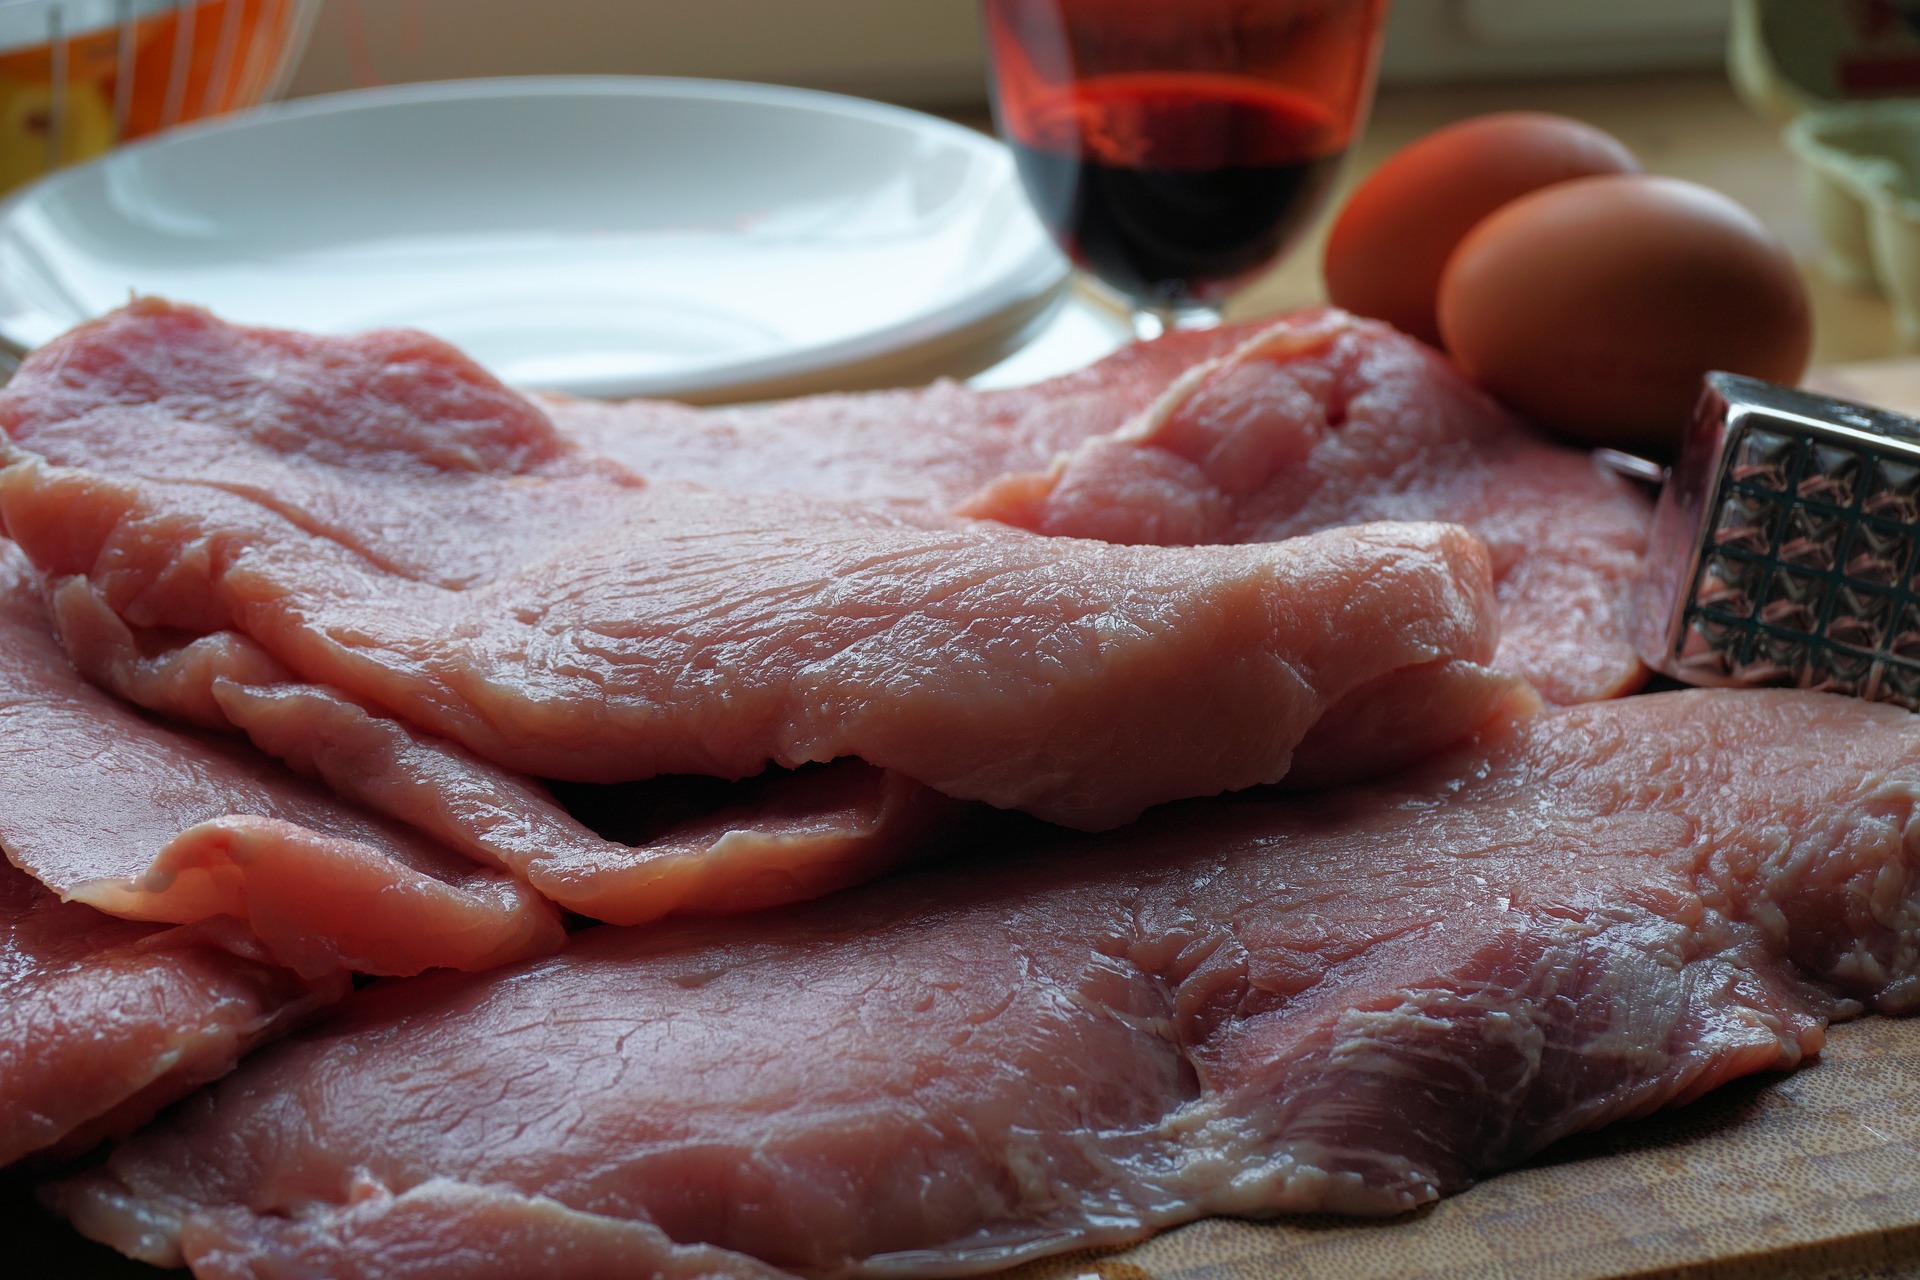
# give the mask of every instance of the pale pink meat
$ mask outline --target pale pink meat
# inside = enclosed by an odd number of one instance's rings
[[[681,775],[616,786],[554,784],[570,810],[610,836],[594,857],[577,852],[534,869],[537,885],[581,912],[612,923],[641,923],[666,915],[730,914],[798,902],[867,881],[904,863],[935,856],[968,825],[975,808],[853,758],[788,771],[776,770],[735,785]]]
[[[1226,354],[1246,340],[1249,330],[1235,327],[1208,331],[1181,331],[1152,342],[1134,344],[1084,370],[1025,388],[977,391],[947,380],[916,389],[811,396],[764,405],[698,409],[667,401],[608,402],[547,396],[539,400],[563,435],[650,478],[691,481],[743,492],[794,492],[914,511],[948,511],[1001,476],[1038,470],[1087,439],[1112,432],[1151,405],[1192,366]]]
[[[332,689],[301,682],[251,641],[228,630],[170,646],[161,637],[136,635],[78,578],[69,578],[53,593],[55,629],[81,673],[138,705],[207,729],[242,731],[259,748],[346,798],[405,823],[479,863],[509,870],[555,904],[610,923],[635,924],[673,913],[722,913],[796,901],[863,881],[913,856],[931,833],[958,815],[962,803],[850,758],[798,774],[770,776],[691,806],[678,801],[690,788],[684,779],[596,798],[603,825],[621,829],[615,840],[582,823],[538,783],[368,709]],[[1479,696],[1473,680],[1445,682],[1448,697]],[[1444,713],[1422,717],[1422,725],[1451,723]]]
[[[435,975],[358,992],[327,1025],[281,1043],[52,1194],[84,1232],[156,1262],[188,1261],[202,1278],[414,1275],[430,1253],[443,1280],[518,1277],[532,1255],[552,1280],[608,1275],[606,1250],[630,1238],[643,1274],[670,1240],[734,1275],[770,1266],[809,1276],[969,1274],[1076,1247],[1119,1243],[1200,1214],[1400,1213],[1515,1163],[1565,1135],[1686,1101],[1737,1075],[1793,1066],[1821,1047],[1825,1023],[1870,1005],[1897,1014],[1920,1004],[1920,718],[1857,700],[1797,692],[1685,691],[1518,718],[1398,779],[1305,799],[1239,798],[1178,806],[1104,838],[1020,828],[983,842],[973,859],[752,919],[589,931],[563,954],[496,976]]]
[[[65,903],[24,873],[0,861],[0,1167],[34,1153],[54,1158],[83,1152],[104,1138],[125,1136],[169,1103],[229,1071],[249,1049],[347,993],[347,976],[339,971],[313,981],[226,948],[220,929],[172,928],[114,919],[80,903]]]
[[[1501,607],[1501,649],[1495,665],[1524,675],[1551,701],[1566,704],[1616,696],[1635,687],[1645,674],[1627,638],[1627,590],[1644,560],[1649,504],[1583,453],[1548,443],[1496,406],[1432,351],[1384,326],[1333,312],[1295,317],[1256,331],[1236,351],[1190,370],[1160,401],[1109,435],[1087,439],[1035,472],[998,479],[959,507],[964,514],[996,519],[1048,534],[1156,544],[1268,541],[1372,519],[1445,519],[1466,525],[1488,543]]]
[[[1310,311],[1257,325],[1171,337],[1129,348],[1084,372],[1020,390],[974,392],[947,382],[916,391],[814,397],[763,408],[699,410],[653,401],[614,405],[556,399],[548,406],[562,432],[651,475],[744,490],[838,495],[901,509],[960,510],[1046,532],[1136,544],[1265,541],[1378,519],[1442,520],[1464,524],[1491,546],[1502,613],[1501,667],[1527,676],[1551,701],[1570,703],[1615,696],[1636,686],[1645,673],[1626,638],[1622,601],[1643,557],[1650,504],[1579,451],[1550,443],[1493,403],[1434,352],[1385,326],[1329,311]]]
[[[237,919],[265,956],[312,976],[348,970],[401,975],[437,966],[479,969],[552,952],[565,941],[557,911],[525,885],[389,822],[366,815],[244,744],[158,724],[89,685],[68,661],[53,635],[36,583],[16,549],[0,542],[0,848],[10,861],[64,898],[125,918],[178,924]]]
[[[537,410],[451,350],[413,333],[330,339],[228,327],[197,311],[143,301],[38,351],[0,397],[0,424],[15,440],[0,478],[0,519],[63,592],[72,578],[135,631],[201,636],[238,631],[295,674],[508,768],[560,779],[607,782],[680,772],[732,777],[852,756],[942,792],[1089,828],[1118,825],[1155,803],[1279,780],[1326,710],[1403,671],[1457,672],[1470,695],[1433,700],[1462,718],[1425,731],[1440,742],[1471,730],[1506,693],[1474,668],[1496,644],[1487,568],[1479,543],[1456,528],[1411,524],[1360,527],[1272,545],[1194,548],[1121,547],[778,496],[655,484],[566,440]],[[1392,746],[1334,735],[1350,758],[1313,762],[1324,777],[1376,766]]]

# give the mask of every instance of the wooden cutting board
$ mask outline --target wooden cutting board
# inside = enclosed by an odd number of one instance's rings
[[[1314,1217],[1259,1223],[1215,1219],[1169,1232],[1129,1250],[1058,1258],[1020,1268],[1008,1280],[1486,1280],[1613,1280],[1624,1277],[1729,1280],[1815,1276],[1844,1280],[1920,1275],[1920,1021],[1873,1018],[1834,1028],[1825,1054],[1796,1073],[1738,1082],[1685,1109],[1563,1142],[1538,1161],[1406,1218],[1377,1223]],[[110,1280],[160,1275],[81,1241],[34,1207],[24,1181],[0,1182],[0,1273],[8,1277],[86,1277]],[[1817,370],[1809,382],[1827,391],[1920,415],[1920,358]]]

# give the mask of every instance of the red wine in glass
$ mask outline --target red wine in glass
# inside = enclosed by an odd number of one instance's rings
[[[1370,100],[1386,0],[983,0],[994,65],[996,114],[1036,213],[1073,260],[1130,300],[1144,335],[1176,324],[1213,323],[1226,296],[1277,261],[1317,213]]]

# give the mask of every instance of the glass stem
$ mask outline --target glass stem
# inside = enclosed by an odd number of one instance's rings
[[[1215,328],[1224,321],[1220,309],[1198,304],[1168,307],[1149,307],[1135,306],[1130,313],[1136,339],[1144,341],[1152,340],[1174,330],[1197,330]]]

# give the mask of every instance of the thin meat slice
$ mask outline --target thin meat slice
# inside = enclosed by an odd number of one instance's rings
[[[1469,534],[1433,524],[1364,527],[1262,547],[1134,548],[905,519],[875,509],[653,484],[566,441],[538,411],[448,348],[411,333],[334,339],[229,327],[198,311],[142,302],[42,348],[0,396],[0,423],[15,441],[0,479],[0,520],[48,575],[77,578],[132,629],[243,634],[294,673],[511,769],[569,781],[612,782],[682,772],[734,778],[852,756],[945,793],[1089,828],[1117,825],[1160,802],[1276,781],[1326,710],[1395,671],[1489,659],[1495,628],[1484,554]],[[1480,723],[1488,698],[1441,701],[1474,716],[1433,731],[1443,741]],[[1364,751],[1319,767],[1333,774],[1372,763]]]
[[[682,775],[613,786],[553,784],[573,813],[610,837],[598,858],[570,857],[563,865],[535,870],[581,912],[618,924],[645,922],[667,915],[731,914],[800,902],[870,880],[900,865],[934,856],[969,826],[975,809],[900,776],[850,758],[790,771],[774,770],[736,785]]]
[[[0,1167],[32,1154],[66,1157],[133,1130],[167,1104],[231,1070],[243,1053],[347,993],[347,976],[337,972],[312,982],[223,946],[219,929],[173,929],[112,918],[79,903],[65,903],[24,873],[0,862]]]
[[[1389,782],[1301,799],[1243,798],[1178,806],[1122,833],[1092,839],[1029,828],[983,845],[974,859],[753,919],[589,932],[564,954],[497,977],[434,976],[360,991],[328,1024],[273,1048],[53,1196],[85,1232],[154,1262],[188,1261],[202,1277],[394,1274],[460,1224],[479,1223],[512,1246],[543,1231],[591,1251],[630,1222],[674,1240],[806,1275],[964,1275],[1075,1247],[1119,1243],[1202,1213],[1400,1213],[1521,1160],[1562,1136],[1690,1100],[1732,1077],[1794,1065],[1820,1048],[1828,1019],[1920,1004],[1920,718],[1863,701],[1797,692],[1686,691],[1511,720],[1468,747]],[[460,1280],[516,1274],[478,1239],[434,1274]],[[599,1276],[589,1255],[542,1275]]]
[[[1269,541],[1373,519],[1446,519],[1468,526],[1489,544],[1501,606],[1501,649],[1495,665],[1524,675],[1551,701],[1565,704],[1618,696],[1645,676],[1627,638],[1625,588],[1644,562],[1648,503],[1579,452],[1549,444],[1493,404],[1432,351],[1384,326],[1335,312],[1291,318],[1253,333],[1238,349],[1189,371],[1150,408],[1108,435],[1086,439],[1034,472],[1004,476],[958,507],[963,512],[1058,536],[1094,537],[1133,545]]]
[[[1579,451],[1551,443],[1480,393],[1438,354],[1383,325],[1320,309],[1257,325],[1173,336],[1129,348],[1088,370],[1024,389],[976,392],[945,382],[919,391],[814,397],[763,408],[700,410],[655,402],[607,405],[556,399],[549,407],[562,432],[659,479],[677,478],[743,490],[839,495],[902,509],[957,510],[1051,534],[1156,544],[1265,541],[1382,519],[1445,520],[1472,528],[1492,549],[1502,613],[1501,668],[1519,672],[1559,704],[1616,696],[1636,686],[1646,673],[1625,636],[1624,594],[1643,560],[1650,504]]]
[[[69,656],[90,680],[141,706],[206,729],[243,731],[260,750],[329,785],[337,794],[408,825],[478,862],[510,871],[555,904],[609,923],[637,924],[675,913],[726,913],[798,901],[866,880],[918,854],[934,832],[961,816],[963,804],[853,758],[724,790],[705,788],[699,805],[679,803],[686,779],[661,787],[575,791],[599,820],[591,828],[555,800],[546,787],[365,707],[327,687],[304,684],[246,637],[226,630],[170,646],[165,635],[137,635],[79,578],[69,578],[52,593],[55,628]],[[1476,697],[1475,670],[1448,684]],[[1427,715],[1422,723],[1451,723],[1446,716]]]
[[[1252,330],[1231,327],[1174,332],[1156,341],[1133,344],[1088,368],[1029,387],[979,391],[946,379],[917,389],[819,395],[762,405],[698,409],[670,401],[637,400],[618,403],[548,396],[538,399],[563,435],[656,480],[682,480],[744,492],[788,492],[843,499],[915,512],[948,511],[1004,475],[1044,470],[1056,456],[1093,437],[1110,433],[1147,408],[1193,366],[1230,353]]]
[[[229,917],[241,920],[266,956],[309,977],[349,969],[378,974],[407,974],[438,966],[479,969],[552,952],[565,940],[557,912],[527,886],[391,823],[364,814],[242,744],[156,724],[89,685],[67,660],[52,632],[36,583],[16,549],[0,543],[0,848],[10,861],[64,898],[128,919],[183,924]]]

